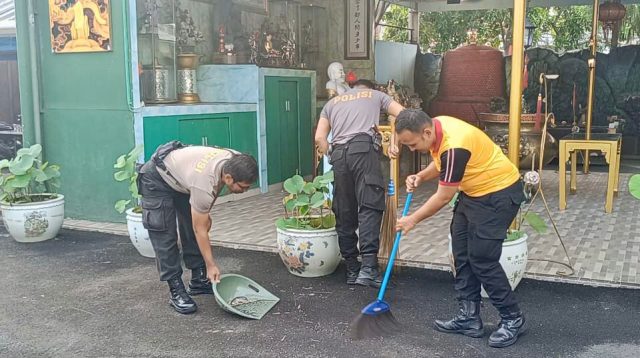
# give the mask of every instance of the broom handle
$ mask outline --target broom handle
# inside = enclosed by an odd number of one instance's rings
[[[392,251],[389,257],[385,273],[378,295],[377,299],[382,301],[392,272],[395,259],[398,250],[402,232],[401,231],[397,231]],[[409,192],[407,196],[402,214],[402,217],[406,216],[408,213],[413,194],[413,192]]]

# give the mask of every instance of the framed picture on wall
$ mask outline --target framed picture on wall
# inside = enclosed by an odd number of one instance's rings
[[[67,1],[49,0],[49,11],[51,46],[53,53],[61,53],[94,52],[112,51],[111,39],[111,25],[110,14],[111,0],[101,0]]]
[[[244,11],[262,14],[268,14],[268,0],[231,0],[233,4]]]
[[[369,53],[370,47],[370,38],[372,30],[370,20],[370,0],[345,0],[345,59],[352,60],[368,60],[370,55]]]

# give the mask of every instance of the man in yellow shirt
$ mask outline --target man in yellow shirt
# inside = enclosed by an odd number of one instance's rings
[[[433,161],[427,168],[414,175],[410,175],[406,180],[407,190],[412,191],[423,182],[439,178],[438,190],[416,212],[398,220],[397,229],[406,234],[418,223],[434,215],[452,199],[459,189],[460,193],[456,201],[451,225],[452,247],[455,264],[455,287],[461,311],[452,319],[447,321],[435,320],[435,328],[441,332],[462,334],[473,337],[483,337],[484,331],[480,316],[481,284],[485,288],[493,304],[500,313],[501,319],[499,327],[489,338],[489,345],[493,347],[506,347],[515,343],[522,330],[525,320],[499,261],[507,231],[525,198],[518,170],[484,132],[460,119],[444,116],[432,118],[422,111],[406,109],[401,112],[396,120],[396,133],[400,142],[412,150],[431,154]]]

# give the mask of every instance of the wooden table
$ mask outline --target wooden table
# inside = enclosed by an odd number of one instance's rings
[[[560,139],[559,144],[559,209],[563,211],[566,207],[566,163],[570,155],[571,162],[570,181],[570,190],[573,195],[577,190],[576,176],[577,166],[577,151],[582,150],[598,150],[604,153],[606,161],[609,165],[605,207],[605,212],[612,213],[614,195],[617,195],[618,189],[621,147],[622,143],[622,134],[595,133],[591,135],[591,139],[587,141],[585,133],[572,133]]]

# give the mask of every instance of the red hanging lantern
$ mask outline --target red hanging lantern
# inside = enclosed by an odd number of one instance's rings
[[[621,21],[626,15],[626,10],[625,6],[620,3],[614,2],[606,2],[599,5],[599,14],[598,18],[603,24],[603,31],[605,36],[605,40],[608,41],[610,33],[614,25]]]

